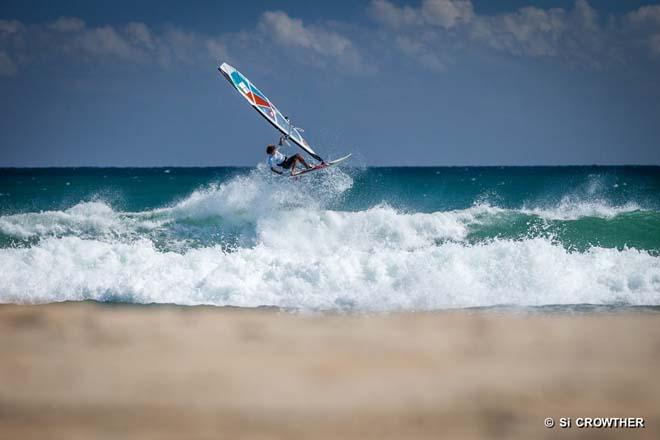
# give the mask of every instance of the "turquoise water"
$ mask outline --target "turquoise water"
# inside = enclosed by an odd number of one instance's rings
[[[21,303],[86,300],[251,306],[269,305],[306,309],[394,310],[428,310],[465,307],[578,305],[660,305],[660,167],[550,167],[354,168],[337,169],[298,179],[282,178],[259,168],[120,168],[0,169],[0,301]]]

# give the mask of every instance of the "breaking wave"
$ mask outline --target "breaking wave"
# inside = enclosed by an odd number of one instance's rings
[[[274,179],[259,169],[227,181],[203,186],[170,205],[138,212],[123,212],[100,200],[81,202],[68,209],[0,216],[0,236],[5,244],[0,250],[0,302],[29,303],[87,300],[256,307],[264,305],[298,309],[380,311],[437,309],[503,305],[526,306],[584,304],[660,305],[660,245],[632,246],[639,234],[654,235],[660,224],[660,215],[633,204],[612,206],[600,201],[565,199],[555,207],[507,209],[481,202],[464,209],[430,212],[408,212],[381,202],[363,210],[341,210],[341,200],[353,184],[353,177],[337,169],[331,179],[312,179],[302,182]],[[603,228],[599,241],[579,239],[595,228]],[[609,230],[616,241],[613,245],[606,240]]]

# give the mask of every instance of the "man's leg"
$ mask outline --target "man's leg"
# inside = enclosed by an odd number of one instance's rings
[[[312,167],[308,164],[306,162],[303,157],[299,154],[296,154],[297,159],[299,160],[304,167],[308,169]]]
[[[290,168],[291,172],[291,176],[292,175],[296,174],[296,166],[298,162],[299,159],[297,153],[294,157],[293,155],[293,160]]]

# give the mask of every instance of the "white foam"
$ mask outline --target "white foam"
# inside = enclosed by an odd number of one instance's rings
[[[169,207],[137,213],[119,213],[103,202],[84,202],[67,210],[0,216],[0,230],[4,234],[41,239],[30,247],[0,249],[0,302],[33,303],[91,299],[150,303],[207,304],[251,307],[265,305],[306,309],[417,310],[494,305],[605,304],[660,305],[660,258],[641,250],[592,248],[584,252],[571,252],[548,239],[494,240],[471,245],[466,239],[471,225],[515,212],[481,204],[467,209],[432,213],[402,213],[384,204],[359,212],[336,211],[326,208],[353,184],[349,176],[294,182],[288,179],[273,179],[261,170],[201,189]],[[253,239],[231,252],[225,252],[220,245],[201,248],[174,247],[180,252],[164,252],[140,229],[167,228],[169,222],[221,217],[224,224],[246,225]],[[533,214],[557,218],[576,218],[586,215],[611,215],[610,207],[577,205],[573,212],[560,204],[559,212],[530,210]]]
[[[50,238],[30,248],[0,250],[0,302],[35,303],[85,299],[114,300],[143,303],[209,304],[251,307],[265,305],[306,309],[350,309],[370,311],[397,310],[421,310],[505,304],[521,305],[626,303],[636,305],[660,305],[660,259],[642,251],[593,248],[583,253],[571,253],[545,239],[518,241],[497,241],[475,245],[449,242],[439,245],[422,245],[407,238],[394,238],[407,245],[397,246],[382,240],[362,246],[344,240],[347,231],[341,224],[338,229],[326,230],[323,240],[332,241],[332,246],[309,244],[314,238],[301,231],[300,248],[284,242],[266,240],[252,248],[243,248],[227,254],[218,247],[191,249],[183,253],[160,252],[147,240],[130,243],[111,243],[74,237]],[[428,229],[422,220],[420,232]]]
[[[578,200],[571,197],[564,197],[558,205],[554,206],[546,207],[524,208],[520,210],[523,213],[538,216],[550,220],[575,220],[587,217],[593,217],[609,219],[621,214],[631,212],[643,210],[638,204],[632,202],[617,206],[598,200]]]
[[[194,191],[183,199],[167,207],[140,212],[116,212],[104,201],[81,202],[70,208],[62,211],[46,211],[0,216],[0,233],[20,238],[67,235],[104,238],[126,236],[132,238],[141,230],[159,228],[173,221],[185,219],[201,220],[208,218],[222,218],[225,224],[241,225],[246,223],[253,227],[257,220],[280,210],[304,206],[309,209],[317,209],[329,203],[352,186],[352,179],[340,170],[332,168],[332,178],[320,179],[306,178],[300,181],[279,178],[266,172],[262,165],[246,175],[235,177],[221,184],[215,183]]]
[[[549,220],[575,220],[587,217],[592,217],[610,219],[618,215],[643,209],[636,203],[630,202],[624,204],[614,205],[606,199],[610,186],[617,187],[607,176],[596,174],[590,174],[584,182],[578,184],[562,197],[558,204],[554,203],[546,206],[538,206],[524,207],[521,211],[527,214],[537,215]]]
[[[354,212],[319,210],[311,210],[299,208],[280,212],[259,221],[257,227],[258,242],[264,246],[274,249],[287,250],[302,255],[310,252],[316,255],[320,252],[331,253],[347,250],[368,251],[379,249],[396,249],[406,251],[433,245],[439,241],[450,240],[463,240],[468,234],[467,224],[473,217],[464,211],[428,214],[420,213],[405,214],[400,213],[385,204],[364,211]]]
[[[222,219],[223,225],[238,227],[249,236],[253,236],[255,226],[260,222],[283,221],[279,217],[283,212],[302,207],[311,215],[323,215],[324,208],[340,197],[352,186],[352,178],[336,168],[331,178],[284,179],[269,175],[262,167],[244,175],[238,176],[220,184],[212,184],[194,191],[183,199],[167,207],[141,212],[118,212],[102,201],[82,202],[64,211],[49,211],[0,216],[0,233],[24,239],[36,237],[68,235],[102,239],[122,237],[132,239],[140,235],[140,231],[166,227],[168,223],[189,219],[193,221],[216,218]],[[453,221],[451,239],[460,240],[466,236],[465,225],[491,221],[494,217],[516,213],[539,216],[551,220],[574,220],[585,217],[611,218],[622,213],[635,211],[641,209],[637,204],[631,203],[621,206],[612,206],[599,200],[583,200],[566,195],[557,206],[543,207],[526,207],[520,210],[508,210],[481,203],[467,209],[434,213],[434,224],[430,228],[446,228]],[[361,218],[358,212],[352,221],[365,223],[354,227],[372,230],[368,222],[373,221],[376,229],[378,224],[403,217],[392,217],[397,213],[377,207]],[[327,214],[327,221],[342,218],[341,215]],[[422,214],[413,220],[422,223],[427,215]],[[444,222],[444,226],[437,226],[436,222]],[[291,224],[284,222],[284,228]],[[391,231],[395,236],[398,231]]]
[[[283,208],[297,207],[306,207],[310,209],[320,208],[333,200],[351,187],[353,182],[351,178],[338,169],[332,169],[332,178],[295,180],[276,176],[266,171],[264,165],[260,165],[245,176],[238,176],[220,184],[213,184],[196,191],[172,207],[157,211],[169,213],[177,218],[202,218],[218,216],[243,220],[255,220]]]
[[[23,238],[45,235],[59,235],[68,234],[81,235],[90,233],[115,235],[125,232],[127,224],[120,219],[110,206],[102,202],[83,202],[63,211],[48,211],[0,216],[0,232],[7,235]]]

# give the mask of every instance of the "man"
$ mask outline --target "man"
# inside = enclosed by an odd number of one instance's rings
[[[266,151],[268,155],[268,165],[273,172],[281,175],[286,170],[291,169],[291,175],[295,175],[296,164],[300,163],[307,169],[312,168],[299,153],[288,157],[279,152],[277,147],[274,145],[268,145]],[[281,171],[277,168],[283,169]]]

